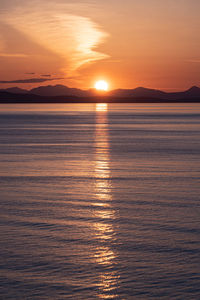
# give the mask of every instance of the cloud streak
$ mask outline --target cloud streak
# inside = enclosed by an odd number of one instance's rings
[[[45,3],[41,6],[40,2],[40,10],[33,4],[25,4],[25,7],[19,7],[13,12],[15,13],[4,14],[4,20],[11,26],[28,36],[31,40],[54,53],[63,59],[63,71],[68,75],[76,72],[81,66],[110,57],[108,55],[97,50],[98,46],[104,42],[109,35],[101,29],[91,18],[75,15],[71,13],[67,13],[67,5],[65,11],[59,9],[59,6],[51,6],[47,7]]]
[[[192,63],[200,63],[200,59],[190,59],[192,60],[187,60],[187,62]]]
[[[28,56],[26,54],[16,53],[0,53],[0,57],[9,58],[25,58]]]
[[[19,83],[20,85],[20,83],[24,84],[28,83],[26,84],[35,83],[40,83],[48,81],[59,80],[64,79],[62,78],[30,78],[28,79],[20,79],[8,81],[0,81],[1,84]]]

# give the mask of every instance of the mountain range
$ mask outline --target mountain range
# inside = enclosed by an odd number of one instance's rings
[[[5,89],[0,89],[0,102],[26,102],[33,101],[40,102],[66,102],[70,102],[70,98],[72,102],[92,102],[92,99],[97,100],[100,98],[106,100],[109,102],[140,102],[138,101],[147,102],[174,102],[178,101],[189,102],[191,101],[200,102],[200,87],[194,86],[187,90],[182,92],[174,92],[170,93],[159,90],[140,87],[133,89],[118,89],[107,92],[97,92],[95,89],[83,90],[75,88],[70,88],[64,85],[49,85],[47,86],[40,86],[36,88],[29,90],[22,89],[18,87],[14,87]]]

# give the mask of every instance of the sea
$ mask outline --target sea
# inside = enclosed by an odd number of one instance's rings
[[[0,105],[0,299],[34,300],[61,299],[87,300],[92,299],[165,299],[196,300],[200,299],[200,104],[111,104],[99,103],[97,104],[18,104]]]

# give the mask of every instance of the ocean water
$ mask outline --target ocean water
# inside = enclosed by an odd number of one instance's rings
[[[87,299],[176,299],[185,300],[200,299],[200,131],[200,104],[194,104],[109,104],[72,105],[0,105],[0,299],[40,299]]]

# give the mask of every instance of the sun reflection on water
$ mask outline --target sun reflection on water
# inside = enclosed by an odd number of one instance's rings
[[[112,205],[113,196],[112,195],[112,190],[110,168],[110,150],[108,130],[107,123],[108,125],[107,114],[107,104],[96,104],[96,119],[95,142],[96,153],[95,166],[95,194],[97,203],[95,203],[97,209],[95,211],[95,217],[99,220],[92,226],[94,226],[96,238],[99,241],[94,254],[95,261],[102,269],[98,284],[99,290],[99,299],[113,299],[117,297],[116,289],[119,284],[119,276],[115,270],[115,262],[117,259],[117,253],[111,248],[116,238],[113,223],[116,217],[116,212]]]
[[[101,275],[101,282],[99,286],[102,290],[103,293],[99,295],[99,298],[102,299],[113,299],[118,298],[118,294],[116,292],[116,287],[120,278],[117,272],[116,271],[110,272],[108,271]]]
[[[97,103],[96,106],[96,110],[97,112],[101,112],[102,111],[107,112],[108,107],[107,103]]]

